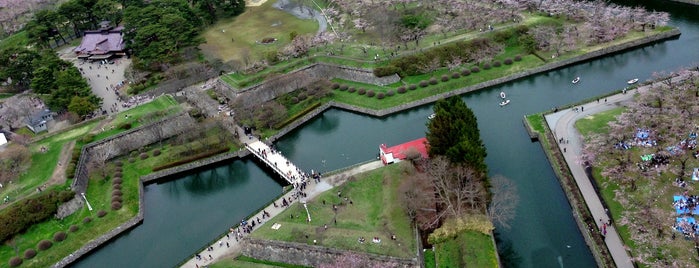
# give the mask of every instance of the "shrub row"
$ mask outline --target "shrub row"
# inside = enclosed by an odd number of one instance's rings
[[[172,167],[176,166],[201,159],[205,158],[218,154],[226,152],[230,149],[226,147],[221,148],[213,149],[212,150],[194,155],[172,162],[158,166],[154,167],[152,170],[153,172]]]
[[[22,200],[3,210],[0,216],[0,241],[4,241],[13,236],[25,230],[35,223],[42,222],[55,214],[59,205],[73,198],[74,193],[70,191],[55,191],[51,190],[32,198]]]

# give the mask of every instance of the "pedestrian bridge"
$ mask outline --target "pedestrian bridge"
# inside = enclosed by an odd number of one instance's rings
[[[275,173],[279,174],[282,178],[295,187],[298,187],[303,181],[304,175],[301,170],[279,152],[272,150],[266,143],[256,140],[250,143],[246,143],[245,147],[249,151],[257,158],[271,168]]]

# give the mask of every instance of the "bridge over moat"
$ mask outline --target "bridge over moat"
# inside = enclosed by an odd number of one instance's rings
[[[274,150],[269,146],[263,142],[258,140],[253,137],[247,137],[248,141],[245,145],[246,149],[252,153],[255,157],[268,166],[276,173],[282,177],[287,182],[297,188],[301,183],[305,181],[306,175],[302,170],[297,167],[283,155],[279,152]]]

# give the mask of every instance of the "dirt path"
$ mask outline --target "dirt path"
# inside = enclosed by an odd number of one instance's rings
[[[73,149],[75,146],[76,141],[72,140],[64,145],[62,149],[58,160],[57,165],[50,179],[46,181],[42,188],[53,185],[59,185],[65,183],[66,179],[66,169],[71,159]]]

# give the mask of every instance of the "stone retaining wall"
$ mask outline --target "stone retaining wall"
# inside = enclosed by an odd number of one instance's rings
[[[400,81],[400,77],[396,74],[384,77],[376,77],[371,69],[366,69],[322,63],[315,63],[290,72],[286,74],[280,75],[266,80],[261,83],[239,90],[234,89],[219,78],[218,87],[220,93],[230,99],[234,99],[239,97],[243,98],[247,101],[252,101],[256,103],[262,103],[271,100],[300,88],[305,87],[321,79],[329,79],[336,78],[370,84],[381,85],[386,85]]]
[[[368,260],[368,265],[364,267],[420,267],[419,263],[416,258],[411,259],[394,257],[349,251],[304,244],[288,242],[265,240],[261,240],[245,237],[242,241],[242,255],[258,259],[312,267],[316,267],[321,264],[335,263],[335,259],[345,254],[351,254],[358,255]]]
[[[145,146],[175,135],[181,133],[181,126],[195,122],[187,113],[181,113],[166,118],[154,123],[146,125],[126,131],[106,139],[94,142],[87,145],[83,146],[79,160],[76,167],[75,177],[71,186],[71,189],[78,194],[86,191],[88,182],[88,174],[87,165],[92,157],[99,151],[105,150],[109,150],[106,160],[112,159],[117,156],[126,154],[131,151]],[[152,134],[155,127],[161,130],[160,136]]]

